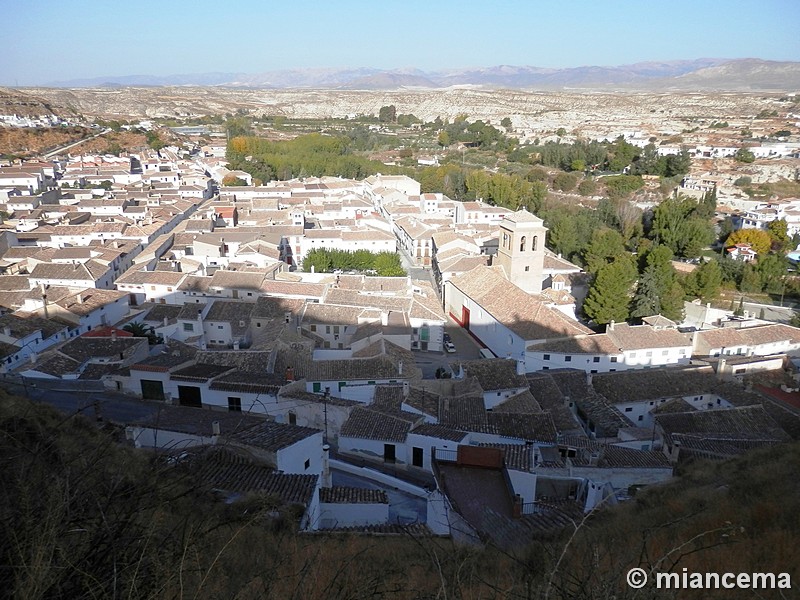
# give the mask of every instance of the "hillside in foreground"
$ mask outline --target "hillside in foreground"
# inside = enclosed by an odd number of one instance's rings
[[[537,539],[519,553],[454,546],[450,540],[406,536],[382,537],[337,534],[311,535],[296,532],[296,511],[269,497],[249,496],[231,504],[224,503],[192,473],[167,461],[120,445],[125,436],[115,427],[73,418],[0,392],[0,461],[3,485],[0,507],[0,581],[10,597],[32,599],[121,597],[140,598],[481,598],[694,598],[779,597],[776,591],[743,592],[738,596],[730,590],[676,591],[632,590],[624,585],[625,572],[634,565],[651,570],[735,572],[789,572],[796,587],[797,576],[795,543],[800,532],[800,444],[785,445],[727,462],[691,464],[669,485],[643,490],[629,503],[599,512],[554,539]],[[797,597],[797,589],[784,591],[782,598]]]

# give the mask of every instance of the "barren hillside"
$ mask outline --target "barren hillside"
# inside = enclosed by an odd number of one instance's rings
[[[750,118],[764,109],[775,109],[775,97],[761,94],[727,93],[573,93],[451,88],[440,90],[359,91],[327,90],[257,90],[192,87],[159,88],[69,89],[33,88],[21,91],[47,99],[51,104],[71,108],[83,114],[111,118],[151,118],[232,113],[242,109],[256,115],[284,115],[290,117],[313,118],[341,117],[360,114],[377,114],[381,106],[395,104],[399,113],[412,113],[425,120],[441,117],[451,119],[464,112],[471,119],[482,119],[496,122],[506,116],[511,117],[516,128],[546,129],[548,124],[589,134],[596,128],[681,130],[685,125],[685,119],[699,116],[718,119]]]

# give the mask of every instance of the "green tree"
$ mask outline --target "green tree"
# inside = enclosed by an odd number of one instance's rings
[[[586,162],[582,159],[574,159],[570,164],[570,170],[580,172],[584,171],[586,168]]]
[[[735,160],[742,163],[753,163],[755,160],[755,156],[752,151],[746,148],[740,148],[734,156]]]
[[[762,289],[770,293],[776,294],[782,291],[787,268],[785,257],[774,254],[770,254],[762,258],[759,258],[757,267],[762,283]]]
[[[671,250],[667,246],[657,245],[648,250],[643,257],[644,269],[640,278],[633,304],[632,316],[642,317],[659,314],[676,321],[681,321],[683,317],[683,302],[684,292],[678,280],[677,274],[671,262],[673,257]]]
[[[553,181],[553,188],[560,191],[569,192],[575,188],[578,179],[576,175],[572,173],[562,172],[556,175]]]
[[[603,265],[599,270],[590,288],[583,306],[583,310],[587,317],[599,324],[606,324],[613,320],[620,322],[627,320],[630,316],[631,290],[636,279],[636,270],[632,258],[628,255],[623,255],[613,262]]]
[[[618,176],[605,177],[601,180],[605,185],[607,194],[611,198],[623,198],[628,196],[637,190],[643,187],[644,183],[641,177],[629,175],[616,175]]]
[[[445,129],[439,132],[437,140],[438,144],[443,147],[448,147],[451,143],[450,135]]]
[[[788,226],[785,219],[776,219],[768,224],[767,230],[771,238],[771,249],[775,252],[784,255],[790,247],[791,241],[790,237],[788,235]]]
[[[309,250],[303,260],[303,270],[306,272],[331,272],[333,269],[333,264],[329,253],[322,248]]]
[[[587,178],[580,182],[578,186],[578,193],[583,196],[591,196],[595,195],[597,190],[597,186],[596,182],[592,179]]]
[[[651,236],[657,243],[667,245],[676,256],[691,257],[699,256],[702,249],[709,245],[714,240],[714,232],[709,220],[696,215],[698,203],[690,198],[679,196],[664,201],[655,208]]]
[[[695,288],[697,296],[705,302],[710,302],[718,296],[722,283],[722,272],[718,263],[716,260],[710,260],[702,265],[691,274],[695,276]]]
[[[510,118],[509,117],[505,117],[500,122],[501,126],[505,128],[506,130],[510,130],[512,126],[512,122]]]
[[[387,106],[382,106],[379,110],[379,121],[383,123],[391,123],[395,122],[397,117],[396,106],[394,105]]]
[[[399,255],[395,253],[385,252],[381,252],[376,255],[373,262],[373,268],[379,276],[394,277],[401,277],[406,275],[405,271],[402,267]]]
[[[125,325],[122,329],[131,333],[136,337],[147,337],[149,345],[154,345],[160,342],[161,338],[155,334],[153,328],[146,325],[142,322],[132,322]]]
[[[762,285],[761,276],[758,270],[748,263],[743,267],[740,285],[739,286],[739,290],[746,293],[756,293],[761,291],[763,286]]]
[[[614,262],[620,258],[629,256],[625,248],[625,242],[620,233],[612,229],[607,228],[603,228],[594,231],[591,236],[591,240],[584,252],[584,261],[586,265],[586,270],[593,274],[597,274],[601,268],[606,265]]]

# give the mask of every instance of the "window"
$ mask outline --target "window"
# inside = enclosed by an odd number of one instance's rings
[[[522,236],[520,242],[520,250],[522,253],[525,249],[526,241],[526,236]]]
[[[262,326],[261,323],[262,322],[256,322],[256,327],[259,328]]]
[[[639,415],[637,420],[639,421],[643,421],[643,415]]]
[[[536,251],[537,249],[538,236],[534,236],[533,238],[532,245],[532,251]]]
[[[647,351],[646,353],[646,357],[652,357],[652,351]]]
[[[304,463],[304,469],[307,470],[310,468],[310,459],[306,459]]]
[[[340,327],[337,325],[333,327],[333,333],[335,334],[339,334],[340,332]]]
[[[599,363],[600,361],[600,357],[598,356],[593,357],[593,363]]]
[[[183,323],[183,331],[188,332],[193,332],[194,330],[193,323]]]
[[[610,358],[610,362],[613,363],[617,363],[618,361],[618,357],[614,356]]]
[[[310,325],[310,331],[312,332],[316,332],[317,328],[318,327],[314,324]]]
[[[529,266],[525,266],[524,269],[525,272],[529,272],[530,268]]]
[[[297,415],[293,412],[289,412],[288,415],[288,421],[290,425],[296,425],[297,423]]]
[[[228,397],[228,410],[232,412],[242,412],[241,402],[241,398],[237,397]]]
[[[221,330],[223,329],[223,325],[217,325],[217,327],[220,331]]]
[[[667,351],[666,349],[662,351],[662,356],[667,356],[668,354],[668,349]]]
[[[632,407],[626,407],[624,410],[624,412],[632,412]]]
[[[598,372],[598,370],[597,369],[593,369],[589,372],[593,374]]]
[[[549,361],[550,359],[550,354],[544,354],[543,356],[543,360]]]
[[[568,355],[564,357],[564,361],[567,362],[571,362],[572,357]]]
[[[331,328],[328,324],[328,326],[326,326],[326,334],[330,334],[331,332]]]

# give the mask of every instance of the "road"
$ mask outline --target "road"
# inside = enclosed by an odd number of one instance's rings
[[[105,129],[105,130],[95,135],[64,146],[58,148],[44,155],[45,158],[49,158],[57,155],[71,148],[81,144],[85,142],[106,134],[112,131],[111,129]]]
[[[476,360],[480,358],[480,345],[471,337],[469,333],[448,317],[444,327],[445,333],[449,334],[452,342],[456,348],[456,353],[436,352],[415,352],[415,363],[422,371],[424,378],[434,378],[436,371],[439,367],[443,367],[450,372],[450,365],[462,361]]]
[[[33,380],[27,378],[23,384],[5,380],[0,385],[10,393],[27,397],[36,402],[47,403],[67,414],[83,414],[91,419],[100,418],[117,423],[126,424],[141,419],[158,412],[163,403],[155,403],[132,399],[131,397],[106,391],[89,391],[54,389],[42,386],[45,382]]]

